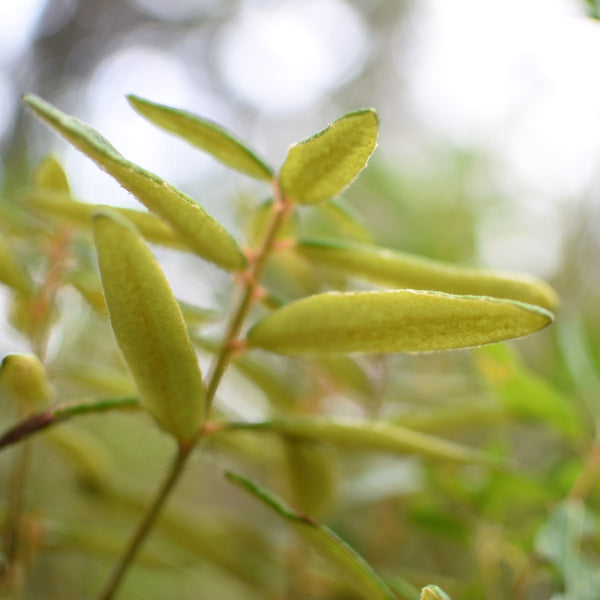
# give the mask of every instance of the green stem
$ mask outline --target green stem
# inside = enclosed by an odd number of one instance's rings
[[[220,350],[211,368],[207,386],[207,415],[210,410],[217,389],[230,361],[235,348],[235,342],[238,338],[241,328],[256,297],[256,292],[261,281],[265,266],[274,244],[277,234],[287,219],[293,207],[292,203],[282,198],[280,193],[278,184],[274,181],[274,214],[253,263],[245,275],[246,279],[244,289],[236,309],[233,313],[222,342]]]
[[[586,461],[577,479],[571,489],[568,495],[568,499],[578,499],[585,502],[585,501],[594,488],[600,476],[600,430],[596,435]]]
[[[124,554],[119,561],[97,600],[112,600],[127,570],[135,558],[165,503],[180,477],[191,453],[192,447],[184,449],[180,448],[167,477],[160,488],[154,500],[130,541]]]
[[[269,256],[280,228],[285,222],[293,207],[292,203],[281,198],[278,182],[274,179],[274,214],[257,253],[251,265],[245,274],[245,286],[240,300],[232,316],[221,344],[219,353],[214,361],[207,381],[206,410],[208,415],[218,387],[230,361],[235,348],[235,343],[252,304],[256,298],[256,293]],[[193,448],[197,445],[207,428],[201,430],[196,438],[185,446],[181,445],[179,453],[165,481],[130,541],[124,554],[119,561],[98,600],[111,600],[123,578],[155,522],[161,510],[180,477]]]
[[[29,416],[12,427],[0,436],[0,449],[21,441],[29,436],[39,432],[50,426],[61,422],[78,415],[106,411],[113,409],[139,408],[139,400],[134,397],[125,397],[123,398],[112,398],[75,402],[61,403]]]

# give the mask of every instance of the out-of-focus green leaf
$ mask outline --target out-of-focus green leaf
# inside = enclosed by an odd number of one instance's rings
[[[279,180],[284,197],[300,203],[309,204],[320,202],[336,196],[354,180],[367,163],[376,146],[379,123],[377,113],[371,109],[365,109],[345,114],[325,129],[311,137],[291,147],[280,171]]]
[[[450,596],[443,591],[442,589],[435,585],[428,585],[421,590],[421,595],[420,600],[451,600]]]
[[[597,600],[600,587],[600,563],[583,555],[581,545],[585,538],[597,538],[599,530],[598,520],[585,506],[582,502],[575,500],[569,500],[562,503],[555,508],[547,521],[537,533],[535,541],[536,552],[547,560],[558,569],[564,579],[565,589],[564,600]]]
[[[76,201],[69,195],[63,192],[51,192],[33,189],[26,194],[26,206],[33,211],[71,222],[86,230],[91,229],[93,214],[98,211],[109,208],[123,216],[136,225],[142,234],[148,241],[181,250],[189,250],[190,246],[182,241],[172,227],[153,214],[132,209],[109,207],[105,205],[97,205]]]
[[[285,445],[284,449],[288,467],[292,493],[293,505],[306,514],[319,515],[332,500],[335,484],[335,477],[331,462],[331,458],[328,454],[327,448],[312,440],[306,440],[296,437],[288,437],[284,439]]]
[[[372,236],[361,222],[360,216],[349,207],[336,200],[331,201],[317,205],[313,214],[317,213],[329,228],[334,230],[336,238],[341,237],[350,239],[359,242],[372,242]]]
[[[115,466],[106,447],[99,440],[86,430],[71,424],[64,424],[59,428],[47,430],[46,439],[62,453],[75,469],[78,477],[82,480],[96,487],[103,487],[109,481],[114,470]]]
[[[53,155],[46,155],[38,164],[35,168],[32,175],[32,183],[34,187],[60,192],[69,193],[70,189],[67,177],[58,159]]]
[[[100,280],[95,274],[89,271],[77,270],[73,270],[68,272],[65,276],[66,281],[73,286],[96,311],[102,314],[107,314],[107,308]],[[191,327],[207,323],[215,319],[217,315],[215,311],[208,309],[204,309],[183,301],[177,300],[187,325]]]
[[[278,498],[256,484],[238,475],[228,472],[226,477],[232,482],[252,495],[274,511],[284,519],[304,538],[331,562],[338,570],[341,576],[350,580],[353,591],[366,600],[396,600],[394,594],[366,561],[352,548],[327,527],[286,505]]]
[[[43,522],[44,535],[42,542],[49,552],[55,553],[74,550],[78,553],[84,552],[96,556],[107,556],[114,560],[121,555],[123,550],[123,538],[121,529],[112,531],[105,524],[76,521],[64,518],[60,519],[54,517]],[[146,548],[141,550],[137,559],[139,565],[147,568],[172,570],[175,565],[175,561],[165,557],[164,548],[157,552]]]
[[[552,314],[542,308],[513,301],[484,297],[451,295],[437,292],[406,290],[345,293],[332,292],[305,298],[285,306],[264,318],[252,327],[247,335],[248,345],[286,354],[306,354],[364,352],[418,352],[471,347],[521,336],[541,329],[552,322]]]
[[[258,179],[269,181],[273,180],[273,170],[250,149],[233,135],[222,127],[213,122],[183,110],[155,103],[134,95],[128,95],[127,98],[132,107],[141,115],[154,124],[184,139],[194,146],[205,151],[224,164],[236,170]]]
[[[239,430],[266,432],[309,440],[318,440],[342,447],[381,451],[396,454],[416,453],[433,459],[468,464],[479,464],[496,467],[501,465],[494,457],[469,447],[384,422],[380,422],[348,419],[332,419],[324,417],[300,418],[252,423],[232,423],[225,426],[223,432]]]
[[[7,243],[3,235],[0,235],[0,282],[10,287],[23,295],[28,296],[30,295],[33,287],[33,283],[27,269],[21,263]]]
[[[297,252],[315,264],[337,269],[345,273],[397,288],[433,290],[462,295],[479,295],[514,300],[543,307],[552,311],[558,304],[558,297],[549,285],[535,277],[523,274],[499,272],[485,269],[465,268],[372,245],[347,242],[340,240],[302,240],[294,247]]]
[[[475,359],[479,370],[488,384],[511,413],[520,417],[539,420],[550,424],[568,438],[575,439],[581,434],[584,425],[572,400],[562,394],[546,380],[527,370],[512,347],[501,344],[476,350]]]
[[[133,194],[150,210],[157,214],[172,227],[191,248],[201,256],[225,269],[238,270],[245,268],[246,260],[238,245],[228,232],[203,209],[198,203],[155,175],[128,161],[104,138],[92,128],[78,120],[65,114],[34,95],[26,95],[23,100],[39,117],[55,129],[77,148],[89,157],[112,176],[126,189]]]
[[[15,354],[7,354],[0,363],[0,386],[13,395],[18,402],[22,402],[29,407],[47,403],[52,397],[54,393],[47,376],[45,369],[38,357],[34,354]]]
[[[134,227],[116,214],[98,213],[94,219],[94,233],[105,295],[115,336],[135,379],[143,404],[154,416],[161,425],[181,442],[189,442],[197,433],[203,417],[205,392],[196,356],[187,333],[185,322],[169,285],[158,263]]]

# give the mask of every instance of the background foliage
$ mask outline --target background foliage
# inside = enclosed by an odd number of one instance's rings
[[[598,298],[596,186],[591,182],[588,193],[561,205],[561,229],[552,233],[562,252],[551,273],[545,272],[562,298],[555,326],[521,341],[453,353],[377,355],[337,359],[290,359],[268,356],[240,361],[228,373],[215,405],[228,418],[254,421],[268,416],[321,414],[382,419],[491,453],[510,468],[455,464],[417,455],[395,455],[244,432],[214,437],[195,458],[125,587],[123,597],[138,598],[218,598],[354,598],[331,568],[285,522],[242,493],[221,475],[226,469],[244,473],[327,525],[354,546],[401,597],[414,598],[414,589],[435,582],[457,599],[598,599],[599,446],[597,440],[600,333],[596,312]],[[355,3],[354,8],[377,43],[354,71],[321,93],[315,103],[287,114],[264,110],[229,89],[213,41],[241,16],[236,2],[213,3],[190,18],[173,19],[125,2],[50,4],[57,26],[42,18],[32,51],[13,66],[22,91],[35,91],[81,117],[87,75],[117,47],[130,50],[144,39],[182,58],[190,78],[224,104],[227,124],[249,135],[268,156],[281,156],[286,145],[309,134],[348,108],[372,104],[381,112],[383,137],[377,154],[357,183],[344,194],[338,210],[302,210],[295,225],[305,235],[372,241],[401,250],[461,264],[482,264],[481,248],[490,222],[505,220],[504,232],[517,223],[517,199],[501,181],[487,150],[437,141],[414,146],[427,160],[399,160],[412,154],[396,150],[397,138],[414,128],[401,95],[386,92],[400,49],[390,53],[391,24],[409,24],[410,3]],[[30,466],[23,506],[27,575],[23,598],[93,598],[162,475],[172,454],[172,442],[139,413],[120,411],[82,417],[42,433],[28,447]],[[40,223],[33,228],[20,208],[38,158],[56,143],[19,112],[12,133],[4,137],[1,237],[39,280],[69,282],[49,288],[57,294],[46,307],[55,318],[46,358],[57,400],[128,396],[134,393],[104,316],[94,308],[95,283],[85,279],[95,260],[87,238]],[[196,302],[192,332],[205,371],[233,288],[222,273],[191,256],[162,249],[156,251],[181,299]],[[201,165],[198,176],[183,175],[177,183],[251,243],[262,228],[258,207],[264,191],[220,168],[207,167],[192,152],[183,161]],[[272,263],[265,280],[289,299],[322,289],[358,285],[324,267],[313,273],[303,262]],[[33,310],[6,292],[2,351],[29,350]],[[3,449],[0,464],[3,515],[8,513],[20,449]],[[19,419],[17,406],[3,397],[0,415],[3,431]],[[110,203],[110,186],[83,201]],[[85,268],[73,271],[71,251]],[[506,237],[506,254],[518,252]],[[113,109],[102,103],[97,114]],[[132,144],[144,145],[143,133]]]

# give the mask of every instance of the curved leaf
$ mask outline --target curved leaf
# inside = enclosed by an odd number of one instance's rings
[[[421,590],[421,595],[420,600],[451,600],[450,598],[442,589],[435,585],[428,585]]]
[[[61,219],[66,219],[86,229],[91,229],[93,214],[99,210],[108,209],[118,213],[133,223],[147,241],[182,250],[189,250],[190,246],[179,237],[173,228],[158,217],[150,213],[136,210],[82,202],[74,200],[71,196],[65,193],[33,190],[27,194],[26,201],[27,207],[40,213]]]
[[[150,210],[156,213],[173,227],[193,250],[201,256],[225,269],[232,270],[242,270],[246,263],[244,255],[231,235],[195,201],[157,176],[128,161],[104,138],[95,130],[78,120],[65,114],[34,95],[26,95],[23,100],[39,117],[55,129],[72,144],[89,157],[114,178]]]
[[[384,422],[378,422],[353,419],[333,419],[321,417],[267,421],[255,423],[232,423],[225,426],[222,431],[235,430],[249,430],[261,432],[271,432],[289,437],[295,437],[306,440],[317,440],[327,442],[337,446],[386,452],[403,455],[413,453],[435,459],[465,464],[479,464],[498,467],[499,463],[495,458],[474,449],[436,437]]]
[[[94,219],[94,233],[105,296],[115,336],[132,373],[139,391],[141,403],[153,414],[162,427],[174,435],[179,441],[188,442],[197,434],[203,417],[205,391],[196,356],[190,341],[182,314],[169,285],[158,263],[137,231],[121,217],[99,212]]]
[[[312,262],[329,267],[382,284],[396,287],[440,291],[455,294],[478,295],[509,299],[536,305],[552,310],[558,305],[558,298],[553,289],[543,281],[535,277],[524,274],[499,272],[491,270],[461,267],[372,245],[340,241],[318,240],[302,240],[295,247],[297,252]]]
[[[304,538],[335,566],[343,577],[350,580],[354,592],[366,600],[395,600],[395,595],[367,562],[350,546],[326,526],[284,504],[282,500],[256,484],[234,473],[227,472],[226,476],[230,481],[251,494],[282,517]]]
[[[309,204],[327,200],[337,195],[352,182],[366,165],[376,146],[379,125],[377,113],[372,109],[364,109],[348,113],[337,120],[324,130],[305,140],[291,147],[280,171],[279,180],[283,195],[287,198],[296,202]]]
[[[236,170],[258,179],[271,181],[274,175],[273,170],[243,143],[232,134],[220,126],[213,122],[183,110],[152,102],[135,95],[128,95],[127,98],[132,107],[141,115],[154,124],[184,139],[194,146],[205,151],[224,164]]]
[[[69,193],[70,189],[67,177],[59,161],[55,156],[50,154],[43,158],[34,169],[32,176],[32,183],[35,187]]]
[[[33,282],[27,270],[20,262],[11,249],[6,243],[3,235],[0,235],[0,282],[28,297],[32,291],[33,287]]]
[[[6,390],[19,401],[31,406],[40,405],[48,402],[52,397],[54,393],[43,365],[38,357],[34,354],[19,354],[15,353],[6,355],[0,363],[0,386]]]
[[[384,291],[345,293],[332,292],[308,297],[292,303],[272,313],[253,326],[247,334],[248,345],[286,354],[305,354],[367,352],[420,352],[471,347],[525,335],[543,328],[553,320],[550,312],[538,307],[507,300],[473,296],[460,296],[428,291],[395,290]]]

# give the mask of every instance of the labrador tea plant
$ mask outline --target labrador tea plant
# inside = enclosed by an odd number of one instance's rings
[[[419,590],[403,578],[380,576],[349,544],[315,518],[331,485],[324,448],[329,446],[402,455],[415,454],[429,460],[496,470],[505,467],[489,453],[393,423],[375,412],[362,418],[340,417],[318,405],[298,404],[298,395],[326,372],[332,380],[348,380],[368,398],[375,388],[353,353],[419,353],[473,347],[527,335],[551,324],[557,300],[552,288],[532,277],[454,266],[380,247],[336,197],[359,175],[376,147],[379,122],[375,110],[365,109],[345,114],[322,131],[292,146],[278,172],[230,133],[209,120],[134,96],[127,98],[134,109],[152,123],[208,153],[227,166],[264,183],[269,200],[253,207],[246,248],[194,200],[157,176],[128,161],[100,133],[35,96],[27,94],[23,101],[33,112],[135,196],[150,212],[93,205],[74,200],[61,165],[50,155],[34,170],[31,186],[11,219],[20,225],[0,241],[0,281],[12,290],[12,322],[30,341],[32,354],[10,354],[3,359],[0,377],[3,393],[18,409],[20,420],[3,433],[0,447],[13,447],[12,481],[3,517],[4,547],[2,589],[18,598],[37,550],[25,528],[24,504],[32,434],[72,431],[61,443],[82,452],[87,469],[98,470],[88,438],[62,423],[83,414],[146,411],[177,446],[171,465],[154,497],[137,505],[143,513],[97,599],[113,599],[135,560],[148,560],[142,548],[194,452],[215,444],[259,463],[277,442],[291,474],[289,502],[247,477],[227,470],[226,479],[269,509],[299,535],[296,555],[289,561],[271,558],[265,571],[267,536],[239,529],[239,539],[231,545],[238,531],[227,524],[203,523],[208,542],[196,556],[243,580],[261,598],[337,598],[439,600],[449,597],[435,584]],[[71,372],[72,379],[98,385],[96,398],[54,397],[54,374],[61,356],[48,358],[48,339],[61,326],[59,294],[65,287],[73,288],[101,315],[106,314],[137,393],[124,395],[129,379],[110,390],[111,380],[99,362],[86,371]],[[195,254],[230,274],[238,299],[227,316],[178,302],[148,242]],[[219,403],[220,384],[230,366],[252,381],[269,400],[269,417],[259,421],[240,420]],[[338,233],[327,237],[303,236],[297,212],[317,211]],[[31,266],[23,267],[22,250],[27,240],[36,240],[46,256],[31,256]],[[302,554],[313,548],[324,563],[318,574]],[[213,361],[207,374],[201,373],[197,353],[210,355]],[[190,548],[185,516],[179,527],[179,542]],[[273,567],[295,571],[287,580],[274,573]],[[109,489],[105,474],[98,475],[96,485]],[[273,363],[271,353],[295,357]],[[188,529],[204,508],[196,506]],[[203,333],[221,327],[218,339]],[[209,597],[197,590],[194,598]]]

